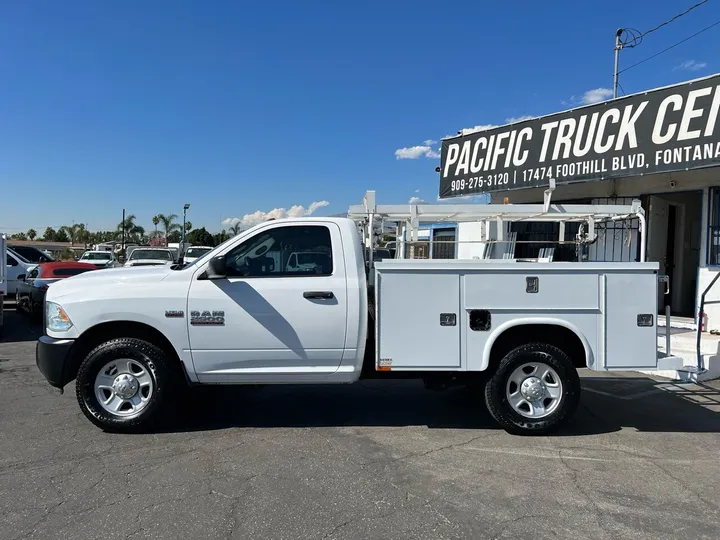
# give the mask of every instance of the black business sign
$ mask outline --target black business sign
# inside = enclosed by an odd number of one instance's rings
[[[717,118],[720,107],[720,74],[710,77],[497,128],[443,140],[441,154],[440,199],[480,193],[548,186],[551,178],[558,184],[590,181],[692,169],[720,165],[720,123]]]

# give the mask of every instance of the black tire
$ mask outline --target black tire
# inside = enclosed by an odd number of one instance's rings
[[[555,346],[541,343],[533,343],[520,346],[508,353],[500,362],[495,371],[485,385],[485,403],[492,417],[509,433],[520,435],[543,435],[555,431],[570,420],[578,408],[581,391],[581,385],[577,370],[568,355]],[[528,418],[517,412],[508,401],[506,389],[510,377],[515,370],[528,362],[542,363],[552,368],[559,376],[562,387],[560,402],[555,409],[547,416],[537,419]]]
[[[155,426],[163,417],[173,392],[181,382],[173,359],[169,358],[160,348],[148,342],[134,338],[115,338],[100,345],[91,351],[81,363],[76,380],[76,396],[82,412],[95,425],[107,431],[118,432],[133,432],[142,431]],[[95,380],[99,372],[107,363],[122,358],[131,359],[142,365],[150,375],[153,385],[153,391],[146,405],[136,416],[124,417],[115,415],[107,411],[100,405],[94,390]]]

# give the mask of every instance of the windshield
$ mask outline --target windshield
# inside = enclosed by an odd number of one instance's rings
[[[186,253],[186,257],[199,257],[212,250],[211,249],[211,248],[192,247],[188,249]]]
[[[134,250],[130,256],[130,260],[146,260],[150,259],[173,260],[173,258],[170,252],[166,250]]]
[[[22,262],[26,263],[28,264],[32,262],[28,260],[28,259],[16,252],[8,248],[8,252],[9,250],[16,258]]]
[[[87,252],[82,255],[81,260],[111,260],[112,254],[108,252],[93,252],[89,253]]]

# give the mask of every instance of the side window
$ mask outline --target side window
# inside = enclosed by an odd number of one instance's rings
[[[12,257],[8,254],[6,257],[6,266],[9,267],[13,267],[18,265],[18,262]]]
[[[325,226],[314,226],[291,226],[279,227],[260,233],[244,242],[226,255],[227,275],[239,277],[277,277],[300,276],[330,276],[333,270],[330,230]]]

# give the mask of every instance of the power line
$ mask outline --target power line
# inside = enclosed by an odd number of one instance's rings
[[[622,73],[629,70],[654,58],[682,44],[710,29],[720,24],[720,20],[719,20],[708,26],[686,38],[662,50],[657,53],[650,56],[626,68],[619,71],[618,74]]]
[[[640,35],[640,39],[641,38],[651,33],[656,31],[665,26],[673,22],[679,18],[687,14],[691,11],[699,7],[707,2],[709,0],[702,0],[689,8],[685,11],[681,13],[676,15],[670,19],[645,32]]]
[[[642,43],[645,36],[658,30],[666,26],[704,4],[709,0],[702,0],[689,8],[683,12],[676,15],[670,19],[644,32],[640,32],[639,30],[632,28],[625,28],[620,30],[621,34],[618,38],[619,43],[616,45],[622,48],[634,48],[638,46]]]

